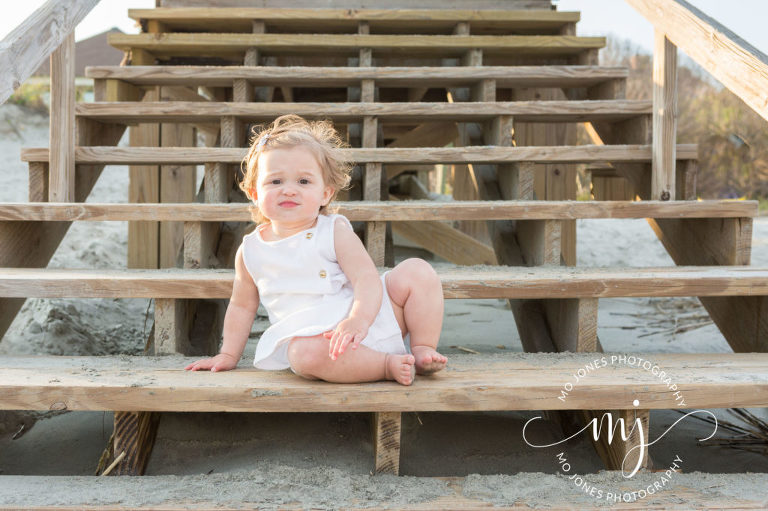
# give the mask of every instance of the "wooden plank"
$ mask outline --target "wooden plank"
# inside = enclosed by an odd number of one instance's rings
[[[514,162],[555,163],[597,163],[610,162],[651,163],[651,145],[612,145],[500,147],[476,146],[458,148],[452,147],[440,147],[433,134],[449,127],[455,128],[455,123],[444,122],[440,123],[424,123],[385,148],[355,148],[339,149],[343,154],[359,164],[368,163],[438,164],[443,163],[510,163]],[[173,148],[93,146],[76,148],[75,157],[77,163],[125,164],[187,164],[220,163],[239,164],[247,154],[247,148],[219,148],[213,147]],[[21,152],[22,161],[47,163],[49,159],[48,148],[23,148]],[[678,160],[694,160],[697,156],[698,148],[697,144],[680,144],[677,148]],[[455,131],[450,131],[446,138],[450,143],[455,137]]]
[[[558,266],[561,262],[562,222],[554,220],[526,220],[517,222],[517,239],[523,258],[524,264],[528,266],[553,265]]]
[[[532,9],[551,10],[551,0],[465,0],[460,3],[455,0],[451,0],[447,3],[443,0],[420,0],[420,8],[432,10],[437,9],[470,7],[474,10],[499,10],[503,9],[518,10]],[[228,7],[247,8],[253,7],[253,0],[159,0],[159,7],[182,7],[186,8],[193,7],[219,7],[224,8]],[[317,8],[317,3],[313,0],[261,0],[260,5],[267,8]],[[366,3],[360,0],[334,0],[334,8],[339,8],[355,10],[367,8]],[[414,6],[410,0],[390,0],[387,6],[392,9],[409,9]]]
[[[289,54],[302,55],[312,52],[358,55],[359,48],[370,48],[375,51],[390,51],[398,55],[407,55],[411,57],[417,54],[459,56],[475,47],[491,54],[520,55],[575,55],[585,50],[604,48],[605,37],[591,37],[548,35],[506,35],[502,36],[484,35],[467,36],[439,35],[279,34],[184,33],[148,34],[123,34],[113,33],[108,35],[108,42],[111,46],[126,51],[140,49],[151,52],[154,56],[213,56],[243,54],[248,48],[256,47],[271,54]]]
[[[114,417],[114,430],[113,439],[114,443],[112,447],[113,459],[125,451],[126,457],[116,465],[110,475],[143,475],[145,471],[155,439],[160,417],[157,413],[115,411]]]
[[[305,66],[275,67],[263,66],[255,68],[239,66],[159,66],[98,66],[86,68],[86,76],[96,79],[116,79],[137,85],[189,85],[225,87],[237,79],[243,79],[255,85],[279,85],[313,87],[341,87],[354,85],[363,80],[374,80],[379,87],[428,87],[469,86],[484,80],[495,80],[498,87],[509,88],[534,87],[596,87],[602,83],[612,83],[628,77],[627,68],[600,66],[571,66],[567,65],[525,66],[437,67],[422,66],[416,67],[319,67]]]
[[[49,182],[48,175],[48,164],[41,162],[30,162],[29,167],[29,185],[28,198],[29,202],[47,202],[49,197],[48,192],[48,186]]]
[[[449,225],[434,221],[406,221],[392,224],[393,232],[417,244],[436,255],[454,264],[467,265],[473,265],[477,264],[492,265],[498,264],[496,256],[492,248],[470,236]]]
[[[189,340],[190,328],[193,318],[189,316],[194,312],[188,305],[188,300],[179,299],[157,298],[155,302],[154,325],[154,355],[190,354],[190,347]]]
[[[374,455],[375,463],[374,473],[379,474],[386,474],[399,475],[400,450],[401,428],[402,426],[401,413],[397,412],[375,412],[373,418],[372,424],[374,429]]]
[[[651,113],[651,102],[644,100],[553,101],[532,101],[469,103],[400,103],[396,102],[386,103],[246,103],[198,102],[84,103],[76,106],[77,116],[103,121],[130,123],[137,122],[208,122],[230,116],[256,121],[266,121],[283,114],[292,113],[309,118],[329,118],[337,122],[360,121],[366,116],[376,116],[381,121],[418,121],[434,120],[475,121],[489,120],[499,115],[514,116],[516,121],[547,122],[619,121]]]
[[[676,0],[628,0],[628,3],[645,17],[673,43],[764,118],[768,121],[768,104],[765,100],[765,91],[768,87],[768,57],[715,20],[687,2]]]
[[[61,46],[52,53],[50,59],[50,122],[49,126],[50,152],[49,177],[49,202],[74,202],[75,192],[75,161],[74,152],[76,131],[75,130],[75,44],[74,31],[63,39]]]
[[[758,214],[758,201],[715,200],[697,201],[514,201],[458,201],[444,202],[415,201],[335,202],[333,208],[353,221],[411,221],[477,219],[498,220],[554,220],[598,218],[736,218],[740,221]],[[217,204],[213,203],[146,204],[140,203],[93,203],[61,204],[44,203],[5,203],[0,205],[0,221],[183,221],[198,222],[249,221],[248,203]],[[716,245],[694,234],[689,240],[699,246]]]
[[[500,266],[496,267],[472,267],[440,270],[437,274],[441,277],[445,299],[472,298],[484,299],[492,298],[538,299],[549,298],[554,294],[562,298],[668,297],[681,296],[768,296],[768,269],[747,266],[682,266],[670,268],[608,268],[540,267],[534,271],[526,267]],[[56,269],[0,268],[0,296],[13,298],[24,297],[53,298],[76,297],[109,298],[227,298],[231,296],[233,274],[230,270],[64,270]]]
[[[189,203],[195,201],[196,191],[196,166],[162,165],[159,172],[160,186],[159,203]],[[159,268],[170,268],[179,266],[180,258],[183,252],[184,230],[183,222],[179,221],[168,220],[159,223]],[[196,145],[196,132],[192,126],[179,124],[164,124],[160,128],[160,147],[191,147]]]
[[[0,81],[0,104],[4,103],[18,87],[30,77],[52,53],[64,43],[66,38],[74,32],[74,28],[93,8],[100,0],[75,0],[65,3],[54,0],[48,0],[6,36],[0,44],[0,67],[3,71]]]
[[[544,300],[544,307],[549,328],[554,345],[557,351],[584,352],[600,352],[597,336],[597,323],[598,299],[586,299],[556,299]]]
[[[209,25],[217,21],[223,21],[233,29],[244,25],[250,32],[250,23],[253,18],[274,23],[287,20],[310,20],[319,31],[327,26],[324,21],[348,22],[346,27],[355,27],[358,22],[365,21],[372,23],[385,20],[398,22],[415,21],[423,21],[427,24],[443,21],[466,21],[481,25],[485,22],[499,28],[533,28],[537,29],[556,28],[568,23],[579,22],[581,13],[574,11],[523,10],[494,10],[442,9],[373,9],[367,8],[350,10],[333,8],[313,9],[287,8],[255,8],[251,7],[231,8],[222,7],[212,8],[187,7],[166,8],[159,7],[154,9],[128,9],[128,16],[136,21],[158,20],[170,25],[198,21]]]
[[[676,180],[675,166],[676,158],[675,154],[677,115],[677,49],[666,37],[664,33],[656,29],[655,35],[653,65],[653,147],[651,197],[657,200],[670,200],[676,196],[675,190]]]
[[[245,365],[237,370],[217,373],[184,371],[185,365],[195,359],[182,357],[4,357],[0,362],[0,409],[23,410],[113,410],[117,407],[128,411],[239,412],[370,412],[594,409],[596,403],[608,409],[633,410],[635,398],[648,409],[681,409],[680,395],[688,408],[765,407],[768,403],[768,354],[719,354],[715,359],[709,354],[605,354],[606,365],[589,373],[564,400],[560,399],[564,383],[573,380],[573,375],[601,355],[595,353],[548,355],[516,353],[508,356],[480,357],[454,356],[446,369],[429,378],[417,378],[411,387],[389,382],[336,385],[300,378],[289,371],[261,371]],[[643,367],[646,361],[665,373],[676,387]]]

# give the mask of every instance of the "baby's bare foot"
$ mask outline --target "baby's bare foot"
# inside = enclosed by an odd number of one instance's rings
[[[385,379],[390,380],[394,380],[404,385],[411,385],[415,376],[415,370],[414,366],[415,360],[414,356],[409,354],[404,355],[386,354],[385,359]]]
[[[441,370],[444,368],[447,362],[447,358],[436,351],[436,350],[429,346],[420,345],[411,346],[411,350],[415,358],[415,363],[416,373],[420,375],[427,375],[432,374]]]

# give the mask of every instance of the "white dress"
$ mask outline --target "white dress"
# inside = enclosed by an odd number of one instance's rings
[[[338,264],[334,243],[334,224],[338,218],[347,228],[352,229],[350,222],[342,215],[319,215],[315,227],[276,241],[266,241],[262,238],[259,227],[243,238],[242,247],[244,264],[258,289],[261,302],[267,311],[271,325],[262,335],[257,346],[254,361],[255,368],[274,370],[290,368],[287,353],[288,341],[297,336],[312,336],[334,329],[340,321],[347,317],[354,300],[354,292],[350,282]],[[394,315],[385,284],[385,274],[381,276],[383,294],[381,307],[362,344],[378,351],[401,354],[407,353],[401,331]]]

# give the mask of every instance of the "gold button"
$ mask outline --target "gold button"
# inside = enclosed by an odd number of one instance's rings
[[[327,275],[325,270],[321,270],[319,273],[319,276],[322,278],[326,278]]]
[[[306,235],[307,240],[308,239],[311,239],[313,235],[313,233],[312,232],[308,232]]]

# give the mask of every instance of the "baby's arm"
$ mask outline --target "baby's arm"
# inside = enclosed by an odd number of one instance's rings
[[[223,343],[219,354],[212,358],[200,360],[188,365],[185,369],[194,371],[199,369],[215,371],[234,369],[239,361],[249,337],[250,332],[259,304],[258,290],[244,264],[241,245],[236,254],[235,265],[235,275],[232,294],[225,316],[223,328]]]
[[[334,227],[334,245],[339,265],[350,281],[354,290],[354,301],[349,316],[338,324],[331,337],[329,355],[334,359],[343,352],[347,344],[351,343],[353,350],[366,337],[368,329],[375,319],[381,306],[382,294],[382,285],[378,272],[374,263],[357,235],[340,220],[336,220]]]

